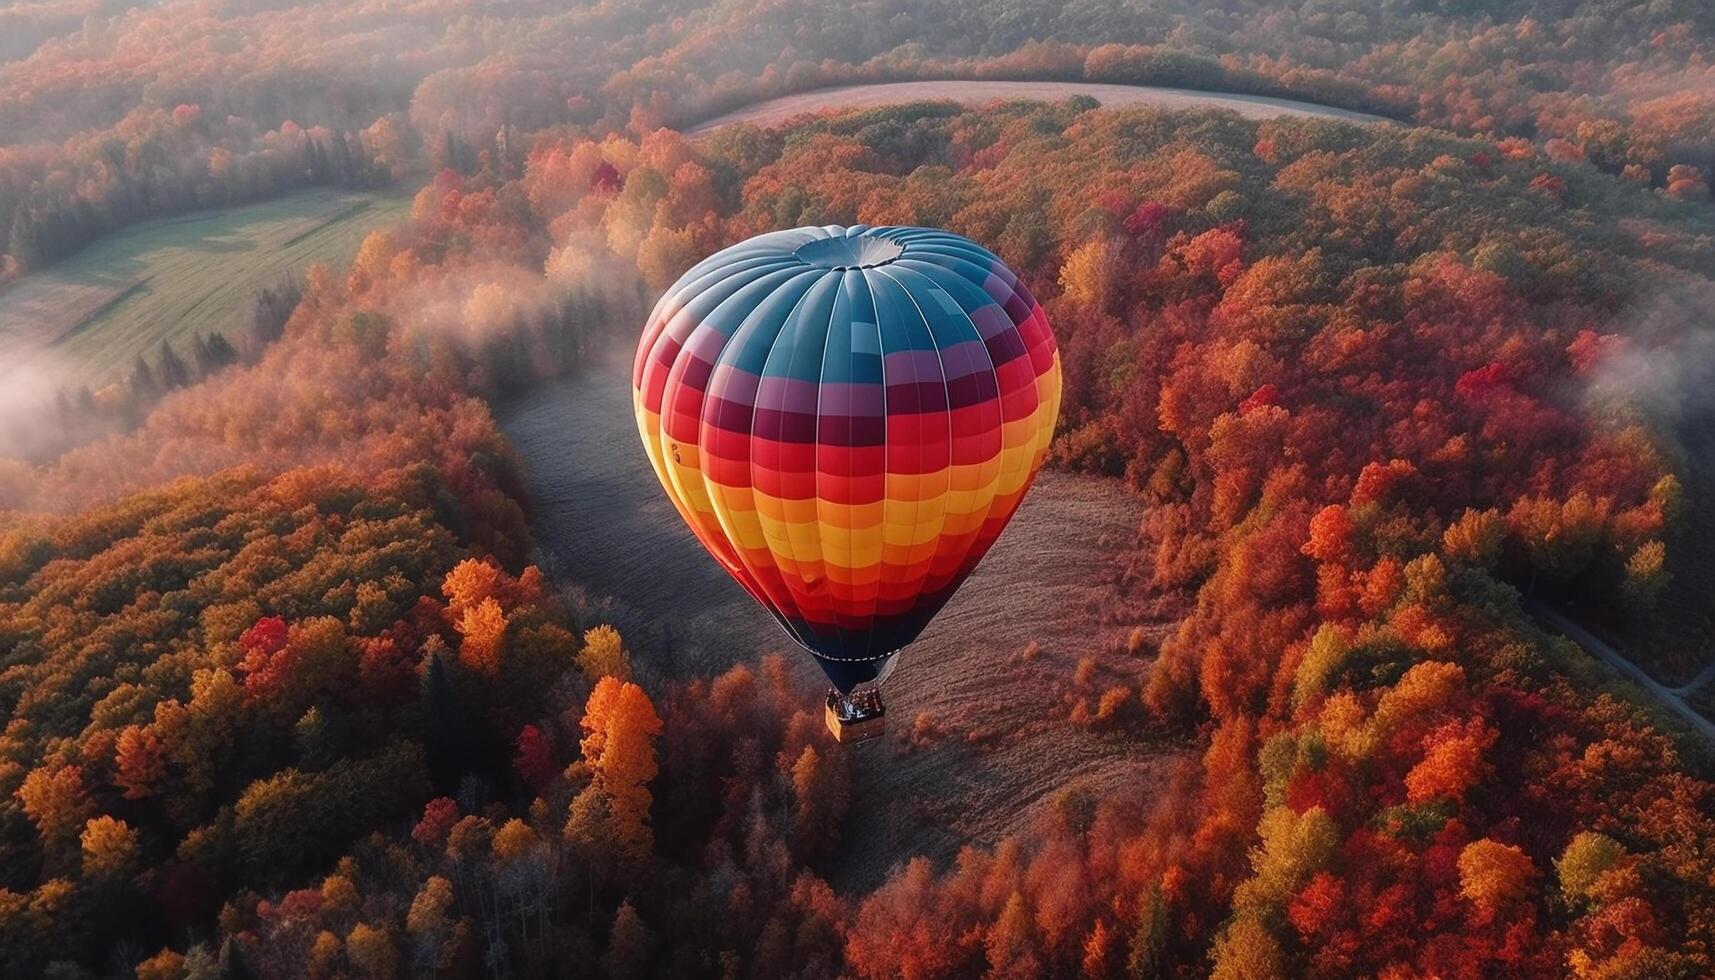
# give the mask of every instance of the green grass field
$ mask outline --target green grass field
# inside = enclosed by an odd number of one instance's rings
[[[410,196],[316,189],[262,203],[145,222],[106,237],[58,265],[28,276],[0,292],[0,371],[51,370],[59,384],[99,386],[120,378],[141,352],[153,356],[163,338],[186,354],[193,334],[236,331],[244,324],[254,292],[319,261],[338,263],[350,259],[368,231],[401,221],[409,210]]]

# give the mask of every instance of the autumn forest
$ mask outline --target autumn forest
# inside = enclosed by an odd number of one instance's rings
[[[54,396],[1,422],[41,437],[0,472],[0,976],[164,980],[239,977],[1467,977],[1694,978],[1715,975],[1715,552],[1715,7],[1692,0],[1189,0],[521,3],[46,0],[0,6],[0,352],[21,293],[107,235],[319,188],[409,196],[408,212],[340,259],[286,269],[219,332],[160,344],[100,382],[41,377]],[[1049,693],[1047,716],[963,729],[898,697],[882,742],[848,747],[829,738],[819,687],[786,641],[718,631],[719,669],[686,669],[686,641],[571,572],[545,541],[540,469],[601,470],[604,459],[540,460],[502,431],[524,394],[626,368],[653,301],[705,255],[776,228],[855,223],[943,228],[984,244],[1030,285],[1054,327],[1065,385],[1047,470],[1123,498],[1139,515],[1103,542],[1083,643],[938,640],[1012,665]],[[876,828],[874,770],[939,754],[959,765],[1063,731],[1150,765],[1159,778],[1064,779],[1032,787],[1003,834],[948,840],[931,811],[872,874],[847,855]],[[776,124],[697,125],[776,97],[856,85],[983,80],[1095,83],[1219,93],[1305,112],[1105,104],[1097,97],[829,106]],[[123,293],[65,331],[129,330]],[[981,801],[975,779],[936,798]]]

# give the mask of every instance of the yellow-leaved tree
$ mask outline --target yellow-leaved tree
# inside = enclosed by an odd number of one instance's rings
[[[1459,856],[1458,865],[1462,893],[1483,916],[1495,916],[1525,897],[1537,872],[1533,862],[1519,847],[1484,838],[1466,845]]]
[[[597,683],[588,700],[581,724],[584,735],[581,745],[583,760],[590,774],[590,782],[572,801],[564,837],[596,870],[610,873],[630,862],[648,861],[654,844],[648,818],[652,799],[648,784],[658,772],[654,743],[663,725],[647,695],[640,686],[607,675]]]

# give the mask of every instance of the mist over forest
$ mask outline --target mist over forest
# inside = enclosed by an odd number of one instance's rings
[[[1715,968],[1715,6],[1696,0],[778,0],[471,3],[467,0],[0,0],[0,976],[65,978],[780,977],[1709,977]],[[886,718],[845,712],[881,675]]]

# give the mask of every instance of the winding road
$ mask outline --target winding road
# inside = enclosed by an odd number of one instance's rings
[[[1590,654],[1605,663],[1641,688],[1662,705],[1679,716],[1694,730],[1715,744],[1715,723],[1698,712],[1687,703],[1686,698],[1715,677],[1715,664],[1710,664],[1686,684],[1671,688],[1656,681],[1604,640],[1558,611],[1539,602],[1526,603],[1527,609],[1539,622],[1564,635]]]
[[[750,104],[684,130],[692,138],[706,136],[727,125],[745,123],[766,127],[777,126],[803,115],[923,101],[951,101],[967,104],[983,104],[998,101],[1057,101],[1084,95],[1109,108],[1143,106],[1170,109],[1229,109],[1251,120],[1287,116],[1321,118],[1368,124],[1395,122],[1386,117],[1296,100],[1176,88],[1076,82],[990,81],[945,80],[867,84],[812,90]]]

